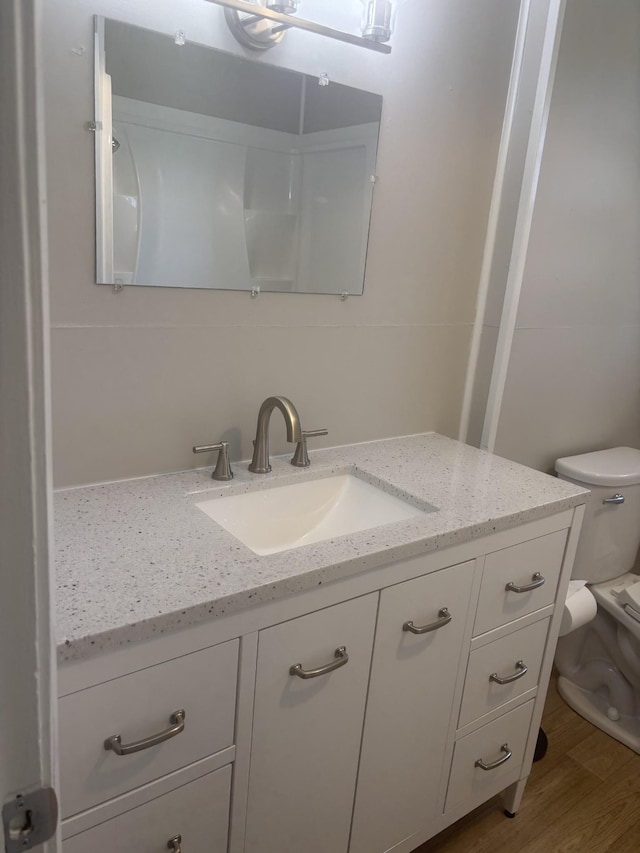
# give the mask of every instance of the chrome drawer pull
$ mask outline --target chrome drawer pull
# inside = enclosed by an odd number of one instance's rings
[[[505,753],[501,758],[487,764],[481,759],[475,760],[475,767],[479,767],[487,772],[500,766],[506,762],[513,756],[508,744],[504,743],[500,748],[503,753]]]
[[[501,677],[496,673],[492,673],[489,678],[489,682],[495,682],[501,685],[508,684],[518,680],[528,673],[528,668],[521,659],[515,663],[516,668],[516,672],[508,676]]]
[[[609,504],[621,504],[625,502],[625,497],[617,492],[613,497],[603,499],[602,503],[606,505]]]
[[[176,711],[171,714],[169,719],[171,726],[165,730],[129,744],[122,744],[121,735],[114,735],[108,738],[104,742],[104,749],[108,751],[112,750],[118,755],[128,755],[152,747],[172,738],[184,731],[185,727],[185,711],[182,709]]]
[[[336,649],[334,654],[335,660],[325,665],[315,669],[305,670],[300,663],[291,666],[288,674],[297,676],[303,679],[311,679],[331,672],[347,664],[349,659],[345,646],[341,646]]]
[[[447,607],[443,607],[438,612],[438,620],[425,626],[419,627],[415,626],[413,621],[408,621],[403,624],[402,630],[406,632],[410,632],[414,634],[420,635],[432,632],[446,625],[453,619]]]
[[[539,571],[533,574],[531,583],[525,585],[519,586],[511,582],[507,583],[505,587],[505,591],[511,591],[517,593],[525,593],[540,587],[545,584],[545,579]]]
[[[181,853],[181,847],[182,839],[181,835],[176,835],[170,839],[167,843],[167,849],[176,853]]]

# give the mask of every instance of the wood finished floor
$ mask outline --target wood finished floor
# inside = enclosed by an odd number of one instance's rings
[[[638,853],[640,849],[640,756],[606,735],[573,712],[563,701],[552,682],[546,702],[543,727],[549,739],[549,748],[544,759],[534,764],[521,807],[516,818],[511,820],[504,817],[499,799],[491,800],[418,848],[413,853]]]

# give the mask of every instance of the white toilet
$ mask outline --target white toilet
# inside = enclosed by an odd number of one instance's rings
[[[560,478],[580,484],[591,490],[574,565],[573,579],[586,579],[598,605],[594,620],[559,639],[555,660],[559,671],[558,690],[568,704],[589,721],[640,754],[640,575],[629,573],[635,563],[640,543],[640,450],[619,446],[612,449],[563,458],[556,461],[556,470]]]

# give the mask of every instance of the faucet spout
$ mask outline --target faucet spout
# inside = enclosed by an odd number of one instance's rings
[[[302,441],[302,430],[299,415],[293,403],[287,398],[280,396],[273,396],[266,399],[262,404],[259,410],[253,456],[248,470],[254,473],[267,473],[271,471],[271,467],[269,459],[269,425],[272,412],[276,408],[282,412],[286,427],[287,441],[291,443]]]

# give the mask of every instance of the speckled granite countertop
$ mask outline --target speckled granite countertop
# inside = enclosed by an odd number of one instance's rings
[[[59,660],[76,660],[138,640],[295,593],[372,568],[456,544],[559,512],[584,502],[588,491],[433,433],[314,451],[310,469],[296,469],[288,464],[289,456],[272,458],[273,471],[269,476],[249,474],[246,463],[235,463],[233,482],[222,485],[210,479],[211,468],[59,491],[55,495],[56,554]],[[421,508],[438,507],[423,516],[267,556],[256,555],[196,507],[196,501],[350,471]]]

